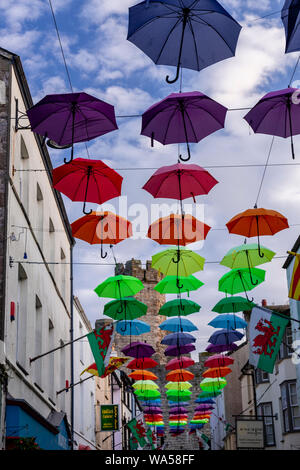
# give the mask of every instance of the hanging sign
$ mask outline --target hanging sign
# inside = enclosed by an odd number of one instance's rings
[[[115,431],[119,430],[119,405],[101,405],[100,407],[101,425],[101,431]]]

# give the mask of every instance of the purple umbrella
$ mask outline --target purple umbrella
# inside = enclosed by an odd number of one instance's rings
[[[27,111],[27,115],[31,126],[31,130],[45,137],[50,139],[50,146],[57,148],[67,147],[72,146],[71,158],[69,162],[64,160],[66,164],[73,160],[74,147],[74,143],[79,142],[85,142],[115,130],[118,129],[113,106],[97,98],[83,92],[79,93],[73,93],[48,95]]]
[[[137,359],[145,357],[151,357],[155,352],[154,348],[150,345],[146,343],[140,342],[133,342],[123,348],[122,348],[121,352],[126,356],[137,358]]]
[[[169,414],[178,414],[183,413],[183,414],[188,412],[188,409],[184,407],[180,407],[180,406],[178,407],[174,407],[170,408]]]
[[[238,347],[235,343],[230,343],[232,344],[217,345],[213,344],[209,344],[209,345],[206,349],[207,352],[211,352],[215,353],[229,351],[235,351],[239,348]]]
[[[143,409],[143,412],[149,414],[158,414],[162,412],[161,408],[160,407],[152,406],[154,407],[150,406],[152,407],[147,407]]]
[[[213,344],[216,345],[227,345],[236,341],[238,341],[243,338],[244,334],[236,330],[221,329],[214,332],[210,337],[208,341]]]
[[[176,346],[168,346],[165,351],[165,356],[179,356],[182,354],[188,353],[195,350],[197,348],[192,344],[186,344],[188,345]]]
[[[195,408],[195,411],[201,411],[210,410],[214,409],[214,406],[207,404],[203,404],[198,406]]]
[[[293,160],[295,157],[293,139],[293,135],[300,134],[300,117],[299,94],[298,90],[294,88],[289,88],[268,93],[243,117],[249,124],[255,133],[259,133],[286,138],[291,137],[291,147]]]
[[[190,159],[190,153],[189,142],[198,142],[209,135],[218,130],[224,128],[224,125],[227,109],[202,93],[197,92],[177,93],[172,93],[164,99],[150,107],[142,116],[142,127],[141,134],[151,138],[153,147],[153,140],[157,140],[164,145],[175,143],[187,143],[188,158],[179,157],[182,161],[186,161]]]

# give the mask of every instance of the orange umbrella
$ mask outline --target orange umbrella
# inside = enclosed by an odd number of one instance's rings
[[[210,419],[211,417],[211,415],[207,413],[208,414],[194,414],[196,415],[192,418],[195,420],[196,419]]]
[[[116,244],[132,236],[132,224],[128,220],[109,211],[94,211],[90,214],[86,215],[75,221],[71,224],[72,234],[75,238],[78,238],[91,244],[101,244],[101,257],[104,258],[107,256],[107,252],[104,256],[102,249],[102,244]]]
[[[194,374],[184,369],[177,369],[170,372],[166,375],[166,380],[173,382],[182,382],[191,380],[194,378]]]
[[[142,370],[136,370],[128,375],[131,378],[135,380],[157,380],[158,378],[155,374],[149,371],[141,369]]]
[[[220,377],[222,378],[231,373],[233,371],[228,367],[217,367],[215,368],[210,368],[203,373],[202,376],[205,378],[209,377],[212,378],[216,378]]]
[[[226,225],[230,234],[232,233],[248,237],[250,238],[256,236],[258,237],[258,248],[260,257],[264,257],[260,250],[259,236],[264,235],[273,235],[282,230],[289,228],[288,220],[283,215],[276,211],[259,208],[255,205],[254,209],[249,209],[233,217]]]
[[[169,216],[161,218],[151,224],[148,230],[147,236],[162,245],[178,245],[185,246],[190,243],[205,239],[211,227],[210,227],[189,214],[179,215],[181,214],[170,214]]]

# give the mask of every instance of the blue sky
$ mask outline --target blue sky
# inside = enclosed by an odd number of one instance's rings
[[[128,20],[128,7],[135,4],[134,0],[53,0],[53,3],[74,90],[85,91],[113,104],[117,115],[140,114],[157,101],[178,90],[178,82],[169,86],[165,81],[166,73],[174,74],[175,68],[154,65],[151,60],[126,39]],[[280,10],[284,2],[275,0],[223,0],[222,4],[243,27],[235,57],[214,65],[200,72],[183,70],[183,91],[201,91],[229,108],[253,106],[261,96],[270,91],[287,87],[294,66],[298,57],[297,53],[284,55],[285,36],[279,13],[261,20],[257,18]],[[48,93],[61,93],[70,91],[49,6],[48,0],[2,0],[0,6],[0,45],[20,55],[35,103]],[[124,178],[122,195],[127,196],[131,211],[127,218],[133,221],[141,208],[135,203],[144,204],[149,211],[154,200],[141,188],[154,171],[142,169],[176,163],[178,150],[176,145],[150,147],[149,139],[140,135],[140,118],[117,118],[119,130],[88,143],[90,157],[102,159],[114,168],[142,168],[138,170],[119,170]],[[231,247],[244,243],[242,237],[228,234],[225,225],[234,215],[254,205],[263,172],[263,167],[248,169],[219,168],[210,170],[219,183],[208,196],[196,198],[198,203],[203,204],[205,221],[213,228],[199,253],[209,261],[219,261]],[[225,128],[192,146],[192,162],[203,166],[249,164],[265,164],[271,140],[271,136],[255,135],[243,119],[244,111],[228,112]],[[268,167],[258,206],[279,211],[286,216],[293,227],[272,237],[263,237],[262,243],[283,257],[299,235],[299,167]],[[198,326],[198,350],[206,348],[208,336],[215,330],[206,324],[215,316],[210,310],[222,296],[218,291],[218,279],[228,270],[216,263],[208,263],[203,271],[195,274],[205,285],[190,297],[202,305],[201,313],[191,318]],[[103,302],[92,290],[108,276],[113,275],[113,267],[109,266],[75,266],[75,293],[81,301],[92,324],[100,316]],[[285,271],[281,268],[285,259],[278,259],[261,267],[267,270],[266,282],[251,292],[257,303],[266,298],[270,304],[282,304],[288,301]],[[116,260],[123,262],[134,257],[144,262],[163,248],[147,238],[123,242],[115,248]],[[274,163],[292,162],[289,141],[276,137],[270,161]],[[100,260],[99,248],[78,241],[75,250],[75,262]],[[81,205],[64,198],[70,222],[81,216]],[[65,155],[62,151],[50,151],[54,166],[61,164]],[[86,156],[85,146],[77,145],[76,156]],[[300,140],[295,137],[296,158],[300,153]],[[142,225],[146,226],[152,221],[141,217]],[[112,200],[114,207],[119,212],[118,200]],[[300,67],[295,76],[295,80],[300,80]],[[104,261],[113,262],[112,256]]]

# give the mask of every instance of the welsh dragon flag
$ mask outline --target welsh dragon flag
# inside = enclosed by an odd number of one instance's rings
[[[112,342],[114,330],[113,325],[107,325],[95,330],[87,335],[88,340],[94,357],[98,373],[100,377],[105,373],[106,366],[108,365],[112,346]]]
[[[127,425],[131,432],[132,432],[133,438],[135,438],[139,444],[142,448],[147,444],[146,437],[146,431],[143,425],[142,421],[138,420],[138,422],[134,417],[134,419],[130,421]]]
[[[249,359],[249,363],[258,368],[269,373],[273,373],[274,365],[280,346],[284,332],[289,320],[271,310],[256,306],[252,310],[249,327],[249,346],[250,350]]]

